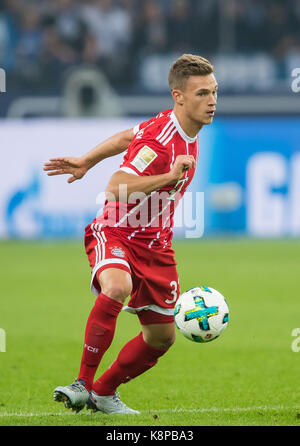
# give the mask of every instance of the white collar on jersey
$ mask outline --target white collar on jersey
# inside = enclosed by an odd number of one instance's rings
[[[177,118],[176,117],[174,111],[172,111],[170,117],[173,122],[175,125],[178,132],[183,139],[188,143],[192,143],[196,141],[198,137],[198,135],[197,135],[193,138],[188,136],[184,131],[180,125]]]

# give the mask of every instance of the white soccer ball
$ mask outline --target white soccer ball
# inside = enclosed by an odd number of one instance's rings
[[[211,287],[199,286],[188,290],[179,296],[174,311],[175,324],[181,333],[189,340],[197,342],[209,342],[219,337],[228,325],[229,309],[226,301],[223,295]]]

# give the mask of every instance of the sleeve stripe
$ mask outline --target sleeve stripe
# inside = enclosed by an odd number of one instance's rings
[[[137,125],[135,126],[134,126],[133,130],[135,136],[138,132],[139,130],[139,127],[141,126]]]

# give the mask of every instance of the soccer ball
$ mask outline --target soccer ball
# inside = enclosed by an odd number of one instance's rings
[[[179,296],[174,311],[175,324],[181,333],[189,340],[202,343],[211,341],[219,337],[228,325],[229,313],[229,309],[226,301],[222,294],[210,287],[200,286],[188,290]]]

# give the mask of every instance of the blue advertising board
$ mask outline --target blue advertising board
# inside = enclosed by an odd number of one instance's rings
[[[193,187],[204,191],[205,197],[205,234],[228,234],[239,233],[262,237],[295,236],[300,236],[300,118],[278,117],[269,118],[265,117],[229,117],[227,118],[216,118],[212,126],[204,128],[200,133],[199,138],[200,155],[197,175]]]

